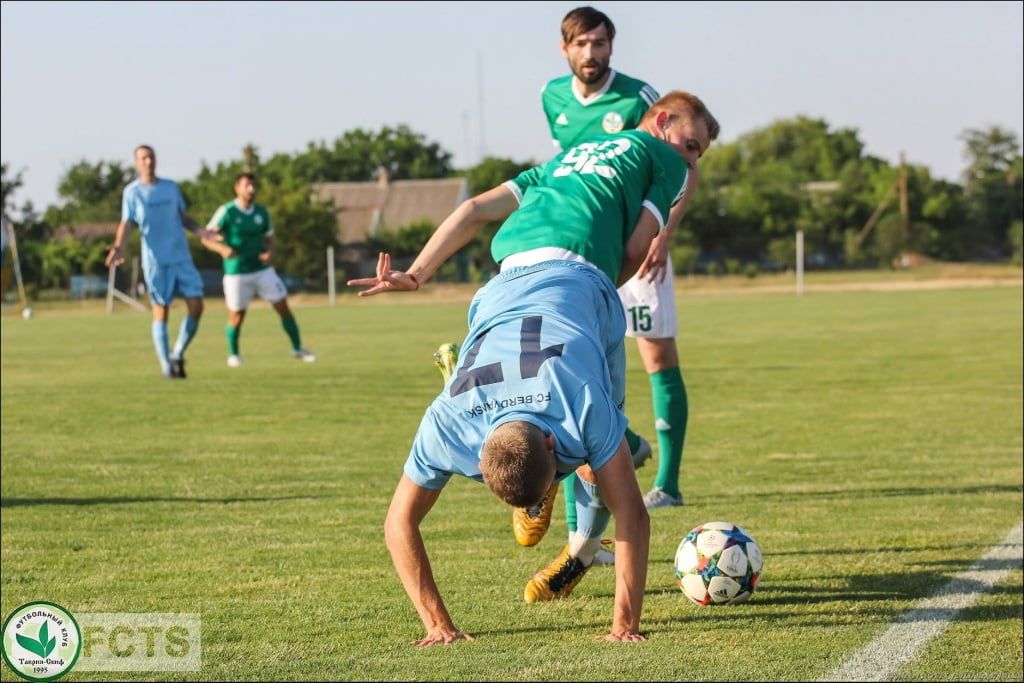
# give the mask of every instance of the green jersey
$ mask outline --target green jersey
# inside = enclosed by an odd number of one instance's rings
[[[615,283],[621,270],[624,247],[632,233],[643,207],[649,209],[663,229],[670,208],[681,196],[687,173],[686,162],[673,148],[644,131],[631,130],[593,137],[556,156],[551,162],[525,171],[504,185],[520,200],[520,206],[503,224],[492,241],[492,257],[499,263],[508,256],[540,248],[554,248],[572,252],[600,269]]]
[[[565,150],[581,141],[603,133],[612,134],[636,128],[645,112],[660,98],[658,94],[649,84],[610,69],[609,78],[601,90],[587,97],[578,92],[572,75],[554,79],[546,85],[542,92],[542,103],[556,149]]]
[[[263,205],[255,204],[246,212],[233,200],[218,208],[206,228],[219,232],[225,244],[233,249],[234,256],[224,259],[224,274],[231,275],[254,273],[269,267],[258,258],[266,249],[265,238],[273,234],[269,213]]]

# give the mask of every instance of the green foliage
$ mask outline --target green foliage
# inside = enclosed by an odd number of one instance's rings
[[[680,275],[693,273],[696,269],[699,256],[699,251],[696,247],[686,244],[674,244],[671,248],[670,253],[674,272]]]
[[[18,247],[24,279],[35,283],[42,288],[63,288],[69,286],[71,275],[102,275],[107,271],[104,262],[109,244],[106,240],[79,241],[69,238],[60,240],[38,241],[27,241]]]
[[[437,178],[452,175],[451,155],[434,142],[428,142],[424,136],[414,132],[406,125],[400,125],[396,128],[385,126],[378,132],[356,129],[345,133],[329,146],[323,142],[309,144],[306,150],[292,157],[278,156],[271,160],[270,165],[291,165],[291,174],[306,183],[319,182],[368,181],[374,179],[381,168],[387,171],[391,180]]]
[[[383,227],[376,233],[367,239],[367,250],[371,255],[381,251],[386,251],[394,257],[412,257],[416,256],[436,229],[435,225],[429,221],[422,220],[396,230],[390,230]]]
[[[1012,248],[1012,261],[1015,265],[1020,266],[1024,263],[1024,222],[1017,220],[1011,226],[1008,235],[1008,240]]]
[[[518,162],[508,158],[486,157],[480,163],[464,172],[468,183],[470,196],[475,196],[500,185],[505,182],[514,178],[524,171],[533,167],[537,164],[531,160],[523,162]]]
[[[971,223],[975,254],[984,257],[1006,256],[1012,253],[1012,246],[1007,241],[1008,232],[1013,222],[1024,218],[1024,172],[1022,168],[1021,142],[1012,131],[993,126],[985,129],[967,129],[961,136],[965,146],[964,156],[968,163],[964,176],[967,202]]]
[[[135,172],[133,168],[116,161],[100,161],[96,163],[81,160],[69,168],[58,183],[58,195],[65,202],[59,207],[52,207],[46,213],[47,221],[54,225],[102,222],[116,222],[120,220],[122,194],[125,186],[135,178]]]
[[[793,236],[799,229],[805,233],[805,252],[818,263],[842,263],[851,266],[888,264],[903,251],[914,251],[939,260],[1002,259],[1017,253],[1011,225],[1024,218],[1024,174],[1019,141],[1014,133],[999,128],[969,129],[963,135],[967,164],[964,186],[933,178],[927,168],[911,164],[906,167],[910,224],[906,231],[900,225],[898,200],[893,199],[872,234],[860,245],[855,238],[897,180],[899,168],[866,154],[856,129],[833,129],[822,119],[799,117],[779,120],[741,136],[733,143],[715,145],[701,163],[701,182],[672,245],[677,271],[692,272],[699,262],[709,261],[708,272],[740,273],[744,263],[774,262],[784,267],[794,266]],[[310,182],[370,181],[384,171],[394,180],[452,176],[451,154],[405,125],[347,131],[331,142],[313,142],[295,154],[279,153],[262,162],[251,144],[239,159],[202,165],[195,178],[180,181],[192,217],[204,224],[220,204],[232,200],[234,177],[245,168],[256,172],[260,185],[257,200],[269,209],[275,229],[278,271],[303,279],[307,287],[322,289],[325,278],[324,248],[336,244],[336,219],[332,209],[311,200]],[[20,241],[44,241],[62,224],[117,221],[121,192],[134,175],[130,167],[118,162],[82,160],[71,167],[59,182],[60,204],[49,207],[41,218],[27,201],[14,225]],[[486,226],[458,253],[453,276],[464,280],[472,270],[482,278],[497,269],[490,255],[490,242],[500,226],[497,222]],[[534,164],[490,156],[473,167],[459,172],[467,178],[471,197],[496,186]],[[53,282],[80,268],[92,268],[91,261],[80,258],[61,267],[49,262],[71,252],[64,248],[36,249],[26,245],[27,283],[35,276]],[[423,235],[404,225],[413,232],[378,235],[371,249],[387,244],[406,257]],[[4,162],[2,190],[5,211],[14,211],[13,195],[22,184],[22,172],[13,173]],[[220,258],[189,238],[194,257],[200,268],[219,268]]]

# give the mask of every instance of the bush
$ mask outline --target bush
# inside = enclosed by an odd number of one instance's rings
[[[721,264],[716,261],[712,261],[707,264],[707,268],[706,268],[708,276],[717,276],[722,274],[722,268]]]
[[[743,269],[742,263],[739,259],[731,258],[727,258],[725,261],[725,269],[728,274],[733,275],[737,275],[741,273]]]
[[[690,274],[696,269],[699,253],[699,248],[688,245],[676,245],[671,247],[670,252],[674,273],[678,275]]]
[[[756,263],[751,263],[746,264],[743,269],[743,272],[746,277],[752,279],[756,277],[759,273],[759,269]]]
[[[1013,222],[1008,232],[1008,238],[1012,248],[1012,262],[1018,266],[1022,266],[1022,258],[1024,250],[1024,222],[1019,220]]]

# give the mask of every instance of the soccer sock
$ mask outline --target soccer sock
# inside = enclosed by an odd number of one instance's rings
[[[625,437],[631,454],[635,453],[638,449],[640,444],[640,437],[630,429],[627,427],[625,433]]]
[[[569,550],[571,555],[578,558],[585,566],[589,566],[593,561],[597,551],[601,547],[600,540],[608,525],[611,515],[610,511],[605,505],[602,500],[597,486],[585,481],[577,475],[574,486],[576,493],[578,524],[578,530],[570,535]]]
[[[299,329],[294,317],[290,317],[288,318],[282,318],[282,325],[288,336],[292,344],[292,348],[296,351],[300,349],[301,345]]]
[[[566,511],[566,520],[570,537],[577,529],[577,517],[576,498],[574,488],[574,482],[579,478],[574,472],[564,479],[562,483],[562,487]]]
[[[198,327],[199,320],[190,316],[185,316],[179,329],[178,337],[173,352],[173,357],[180,360],[191,341],[194,337]]]
[[[239,355],[239,347],[240,327],[236,327],[229,325],[225,325],[225,332],[229,351],[229,355],[235,356]]]
[[[650,374],[649,378],[652,388],[652,396],[659,446],[659,457],[658,470],[654,485],[672,496],[680,497],[679,482],[679,474],[682,458],[688,418],[688,402],[686,389],[679,367],[674,367]]]
[[[167,322],[152,321],[151,333],[154,345],[161,368],[162,373],[165,375],[170,375],[170,364],[168,354],[168,345]]]

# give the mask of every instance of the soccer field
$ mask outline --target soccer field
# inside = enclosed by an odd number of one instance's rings
[[[74,612],[193,612],[202,618],[202,670],[196,673],[70,673],[66,679],[627,680],[788,680],[824,677],[983,554],[1021,521],[1024,435],[1022,291],[1021,287],[924,291],[696,296],[681,298],[679,345],[690,401],[690,421],[682,471],[686,507],[653,510],[649,573],[642,625],[646,644],[597,643],[611,623],[614,570],[594,567],[566,601],[525,605],[522,587],[564,544],[564,508],[560,497],[550,532],[537,548],[518,548],[511,533],[510,509],[473,481],[453,480],[423,525],[438,584],[456,624],[477,642],[418,650],[409,645],[423,630],[391,564],[381,533],[386,508],[423,410],[441,386],[430,356],[439,343],[463,338],[466,303],[436,303],[410,295],[296,309],[305,342],[320,358],[314,365],[294,361],[274,312],[253,309],[242,333],[243,368],[226,368],[223,309],[210,306],[188,355],[189,380],[160,380],[145,315],[40,314],[30,322],[6,316],[2,322],[2,615],[31,600],[51,600]],[[900,680],[1020,680],[1022,673],[1022,575],[1018,549],[1015,569],[897,672]],[[689,603],[674,582],[672,559],[681,537],[696,524],[719,519],[740,524],[756,538],[766,558],[762,580],[748,604],[702,608]],[[634,344],[629,343],[627,414],[638,431],[653,439],[650,393]],[[642,491],[649,489],[657,464],[639,470]],[[175,304],[170,329],[176,333],[183,306]]]

